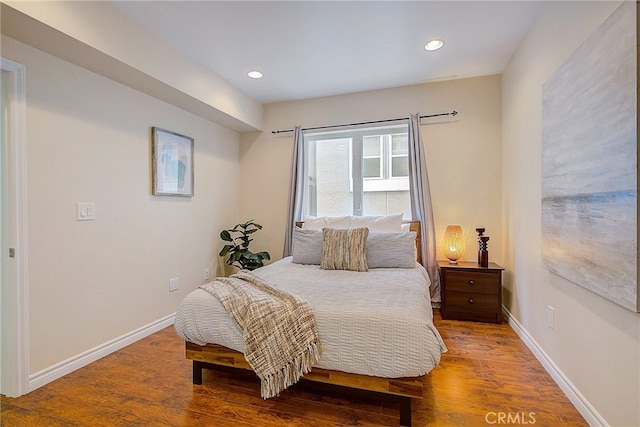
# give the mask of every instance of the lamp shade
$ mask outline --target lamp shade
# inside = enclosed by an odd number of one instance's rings
[[[444,233],[443,240],[443,252],[451,264],[456,264],[459,258],[461,258],[464,253],[465,247],[465,242],[461,226],[457,225],[448,225]]]

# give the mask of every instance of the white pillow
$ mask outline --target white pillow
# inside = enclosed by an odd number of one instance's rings
[[[302,229],[321,230],[324,228],[349,229],[351,223],[350,216],[344,216],[334,217],[324,216],[320,217],[309,216],[305,219]]]
[[[295,227],[293,232],[292,261],[293,263],[302,264],[311,264],[320,265],[321,261],[322,248],[323,244],[323,234],[321,230],[303,229]]]
[[[416,232],[404,232],[390,233],[387,232],[383,233],[369,233],[366,244],[366,248],[367,264],[370,269],[377,268],[415,268],[416,264],[415,244],[416,236]]]
[[[398,232],[402,231],[402,222],[403,214],[395,214],[397,215],[379,216],[352,216],[350,227],[353,228],[361,228],[365,227],[369,229],[370,232]]]

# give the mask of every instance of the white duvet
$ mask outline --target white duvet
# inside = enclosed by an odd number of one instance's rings
[[[415,269],[380,268],[362,272],[323,270],[317,265],[294,264],[290,256],[252,272],[274,285],[309,302],[314,312],[323,351],[316,367],[359,374],[391,378],[420,376],[429,372],[439,363],[441,354],[447,350],[432,321],[433,317],[429,295],[429,276],[418,262]],[[215,297],[203,290],[197,289],[188,295],[178,307],[174,328],[183,339],[201,345],[213,343],[243,352],[242,331]]]

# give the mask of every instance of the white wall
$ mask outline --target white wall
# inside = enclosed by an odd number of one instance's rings
[[[595,418],[614,426],[640,426],[640,316],[593,293],[548,272],[541,265],[541,153],[542,85],[613,11],[620,2],[550,2],[544,14],[520,47],[503,74],[502,95],[502,135],[504,255],[503,260],[508,270],[505,282],[505,305],[583,396],[593,408]],[[555,308],[555,330],[548,328],[546,315],[548,304]]]
[[[490,261],[501,263],[501,241],[500,76],[488,76],[350,94],[306,100],[268,104],[263,112],[265,133],[248,133],[241,136],[241,212],[244,220],[252,218],[264,226],[263,230],[256,234],[255,249],[268,250],[276,260],[282,256],[293,138],[291,133],[273,136],[271,130],[292,129],[294,125],[309,127],[402,117],[418,112],[424,115],[457,110],[460,114],[454,118],[424,119],[422,128],[433,202],[437,242],[441,240],[442,234],[448,224],[462,224],[468,249],[463,259],[477,260],[476,226],[486,226],[486,235],[490,236]],[[438,258],[444,258],[439,251]]]
[[[27,139],[29,256],[30,372],[35,373],[171,314],[185,295],[204,281],[203,270],[210,267],[216,273],[220,230],[235,222],[238,215],[239,134],[122,85],[3,36],[2,56],[27,66]],[[195,196],[191,198],[151,196],[150,129],[153,125],[195,137]],[[96,221],[76,222],[76,202],[95,202]],[[180,290],[169,293],[168,280],[179,276]]]

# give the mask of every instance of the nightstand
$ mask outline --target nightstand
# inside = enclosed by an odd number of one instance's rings
[[[486,267],[481,267],[478,263],[470,262],[460,262],[451,265],[448,261],[437,261],[440,274],[441,290],[441,319],[473,320],[487,322],[502,323],[502,274],[503,268],[492,262]]]

